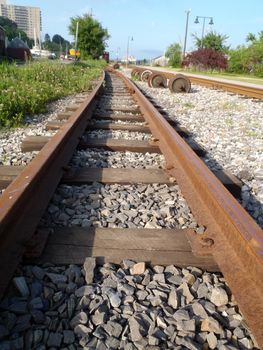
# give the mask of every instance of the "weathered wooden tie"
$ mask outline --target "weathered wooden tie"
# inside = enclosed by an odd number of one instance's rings
[[[55,228],[53,233],[48,238],[47,245],[42,255],[33,261],[39,263],[43,263],[47,262],[57,264],[82,264],[86,257],[92,256],[97,258],[98,263],[110,262],[119,264],[124,259],[131,259],[137,261],[145,261],[154,264],[168,265],[173,264],[180,266],[196,266],[207,270],[218,271],[218,267],[214,260],[211,256],[200,257],[194,256],[187,238],[186,234],[188,230],[176,229],[132,229],[126,228],[124,229],[98,228],[64,227],[66,228]]]
[[[164,170],[155,168],[147,169],[121,168],[69,168],[63,177],[61,182],[72,184],[72,183],[79,184],[83,184],[92,182],[111,183],[120,183],[124,184],[131,183],[162,183],[171,184],[172,179],[166,174]],[[213,172],[216,176],[223,184],[227,188],[231,194],[237,198],[240,198],[241,194],[241,190],[243,183],[235,176],[224,170],[220,170]],[[24,168],[23,166],[0,166],[0,189],[6,188]]]

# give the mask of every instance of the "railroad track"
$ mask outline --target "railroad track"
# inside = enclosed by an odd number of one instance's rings
[[[3,295],[23,255],[27,262],[64,264],[83,264],[85,258],[91,256],[96,257],[99,263],[110,262],[119,264],[124,259],[150,262],[156,265],[196,266],[208,271],[222,271],[259,345],[263,346],[263,337],[261,323],[263,312],[263,265],[262,254],[263,242],[262,231],[232,196],[222,183],[208,169],[199,158],[203,150],[196,145],[188,145],[179,134],[185,137],[185,131],[169,123],[143,95],[133,83],[119,73],[110,71],[106,75],[106,87],[103,89],[103,77],[93,92],[78,104],[69,107],[67,112],[59,115],[58,120],[47,125],[47,129],[58,130],[53,137],[30,137],[24,140],[22,147],[23,151],[40,150],[38,154],[25,168],[13,169],[5,169],[6,177],[2,175],[2,186],[7,186],[0,199],[0,234],[1,238],[0,255],[1,270],[0,277],[0,291]],[[51,222],[51,229],[44,224],[40,225],[40,220],[58,185],[62,184],[66,187],[58,191],[64,193],[63,203],[72,202],[67,186],[84,186],[92,183],[96,188],[99,183],[106,185],[115,184],[123,185],[132,184],[152,185],[159,184],[168,186],[173,194],[179,187],[191,211],[189,215],[194,217],[194,225],[187,225],[187,215],[181,221],[171,209],[172,203],[168,197],[166,208],[173,227],[165,228],[165,222],[160,226],[146,220],[143,228],[137,229],[133,222],[134,209],[127,208],[127,215],[120,215],[114,222],[120,223],[117,228],[111,225],[103,227],[90,226],[90,222],[86,222],[87,228],[75,226],[63,227],[70,210],[61,218],[59,228]],[[72,157],[77,147],[79,150],[100,149],[116,152],[128,151],[147,154],[164,155],[166,164],[165,169],[106,168],[74,167]],[[89,204],[85,210],[97,213],[99,198],[95,193],[83,188],[95,202]],[[115,133],[123,133],[128,139],[115,139]],[[141,138],[135,140],[137,133],[142,134]],[[109,215],[106,209],[103,215]],[[81,194],[77,201],[81,202]],[[91,134],[84,131],[92,130]],[[173,222],[173,215],[177,218]]]
[[[260,85],[238,82],[233,82],[228,80],[205,77],[201,77],[197,75],[192,75],[187,73],[183,75],[187,79],[192,83],[214,89],[222,90],[245,96],[254,98],[259,99],[263,99],[263,89]],[[176,92],[185,91],[186,88],[189,92],[191,86],[182,81],[182,75],[182,74],[171,73],[166,71],[161,70],[142,67],[137,66],[133,68],[133,73],[135,73],[136,77],[145,81],[149,80],[150,87],[153,76],[156,82],[155,87],[169,87],[171,91]],[[175,82],[169,86],[169,83],[172,79]]]

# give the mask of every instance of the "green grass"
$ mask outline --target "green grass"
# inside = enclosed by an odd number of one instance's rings
[[[105,63],[104,61],[91,61],[81,62],[75,65],[71,64],[62,64],[59,62],[34,62],[27,65],[17,66],[14,64],[0,64],[0,92],[0,128],[7,127],[13,127],[23,125],[25,117],[33,114],[45,112],[47,103],[72,94],[90,89],[93,80],[99,76]]]

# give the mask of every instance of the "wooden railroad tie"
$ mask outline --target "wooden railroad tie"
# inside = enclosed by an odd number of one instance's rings
[[[43,263],[48,262],[56,264],[83,264],[86,257],[92,256],[97,258],[97,262],[101,264],[108,262],[120,264],[123,259],[131,259],[137,261],[145,261],[154,264],[168,265],[173,264],[179,266],[195,266],[212,271],[220,271],[212,256],[204,256],[200,257],[196,256],[192,253],[191,247],[187,239],[187,229],[135,229],[123,228],[125,229],[66,227],[64,228],[55,228],[53,233],[49,235],[46,247],[42,255],[38,258],[33,259],[34,263]],[[29,262],[32,263],[32,258]]]
[[[123,184],[136,183],[143,183],[148,184],[153,183],[172,184],[169,177],[164,170],[155,168],[147,169],[121,168],[69,168],[63,177],[61,182],[69,184],[82,184],[94,182],[98,182],[110,184],[115,183]],[[241,190],[243,183],[235,176],[224,170],[214,171],[215,176],[220,180],[233,196],[240,199]],[[6,188],[24,168],[23,166],[0,166],[0,189]]]

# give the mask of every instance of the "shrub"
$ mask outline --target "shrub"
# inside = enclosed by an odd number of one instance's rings
[[[181,60],[182,52],[180,44],[176,43],[175,43],[173,44],[172,44],[168,47],[166,52],[165,55],[169,60],[169,65],[171,65],[173,67],[179,67],[181,64]]]
[[[201,48],[195,51],[194,51],[186,56],[182,63],[183,67],[194,67],[195,69],[204,70],[222,70],[226,69],[227,65],[227,58],[222,52],[216,51],[210,48]]]
[[[45,112],[47,103],[71,94],[89,89],[93,80],[98,77],[101,72],[102,67],[104,63],[89,60],[87,63],[69,64],[67,65],[55,62],[48,62],[34,63],[22,66],[17,66],[13,64],[0,64],[0,74],[1,78],[0,83],[0,127],[9,127],[21,125],[23,123],[25,116],[32,115],[38,113]]]

